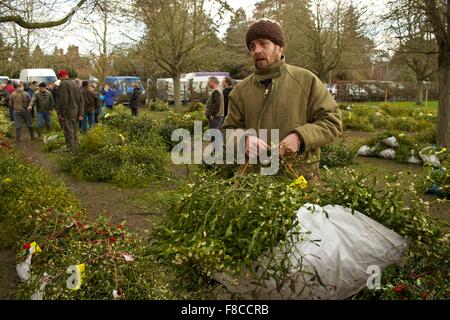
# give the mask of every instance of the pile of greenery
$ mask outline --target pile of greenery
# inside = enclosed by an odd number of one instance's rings
[[[20,285],[15,294],[16,299],[30,299],[31,295],[40,291],[45,300],[87,299],[91,300],[120,299],[140,300],[147,299],[173,299],[177,297],[168,284],[166,274],[151,257],[145,254],[146,248],[145,243],[137,239],[129,232],[123,224],[111,225],[108,217],[101,215],[94,221],[90,221],[77,212],[70,210],[61,211],[43,210],[36,217],[36,228],[34,232],[28,234],[18,248],[19,256],[19,263],[26,259],[31,242],[36,242],[42,251],[38,254],[33,255],[29,281]],[[80,279],[67,274],[68,266],[80,266],[82,271]],[[72,277],[73,279],[69,281],[72,285],[68,287],[67,282]],[[43,281],[48,283],[42,288]]]
[[[197,101],[198,102],[193,102],[189,107],[189,112],[195,112],[200,111],[204,112],[206,109],[206,105],[204,103]]]
[[[162,112],[166,112],[170,110],[169,105],[168,103],[159,99],[155,99],[157,100],[151,102],[150,105],[150,109],[151,111]]]
[[[378,135],[372,139],[366,142],[365,144],[374,149],[373,154],[376,156],[382,151],[386,149],[395,149],[395,161],[402,163],[406,163],[412,155],[419,159],[419,152],[423,149],[430,146],[432,140],[432,136],[427,136],[424,134],[415,136],[410,133],[406,133],[397,131],[388,131]],[[398,147],[391,147],[386,145],[382,143],[383,140],[390,137],[395,137],[399,145]]]
[[[8,112],[0,111],[0,139],[7,137],[11,137],[12,123],[10,119],[9,120],[9,115],[6,113]]]
[[[414,132],[420,132],[426,130],[436,130],[436,125],[437,117],[435,112],[430,113],[426,108],[414,106],[395,106],[384,104],[379,107],[375,106],[358,105],[354,106],[341,105],[341,109],[344,127],[347,130],[353,130],[370,132],[371,131],[388,129],[393,131]]]
[[[36,218],[39,211],[45,207],[51,207],[57,210],[62,210],[68,208],[80,209],[80,205],[77,199],[68,190],[63,183],[57,181],[45,170],[24,162],[22,155],[13,152],[1,151],[0,156],[0,242],[3,246],[12,246],[23,236],[31,233],[36,227]]]
[[[94,181],[113,182],[120,186],[129,187],[144,187],[155,180],[166,176],[168,159],[164,145],[156,130],[147,127],[143,132],[138,126],[131,126],[128,131],[120,133],[110,126],[102,125],[97,125],[80,139],[79,149],[73,153],[63,154],[60,159],[60,163],[63,170],[70,173],[79,178],[88,181]],[[145,122],[141,123],[145,128]]]
[[[254,175],[224,179],[202,176],[195,183],[185,186],[181,190],[182,197],[177,203],[170,206],[153,244],[152,249],[164,260],[176,265],[181,275],[189,270],[196,270],[197,274],[196,278],[206,277],[217,271],[225,271],[231,273],[238,273],[244,268],[250,268],[261,255],[270,256],[274,247],[287,242],[290,231],[300,232],[294,213],[305,203],[316,203],[322,206],[330,204],[342,205],[361,212],[405,237],[409,244],[406,265],[390,267],[383,279],[383,291],[361,293],[361,298],[374,297],[385,299],[393,298],[388,290],[399,282],[408,280],[405,275],[411,270],[434,276],[446,271],[445,266],[448,262],[450,244],[447,226],[432,216],[426,203],[421,200],[413,186],[403,186],[398,183],[396,177],[389,177],[385,184],[345,169],[340,176],[326,174],[319,186],[310,187],[301,177],[293,183],[285,178],[265,177]],[[446,298],[448,278],[425,287],[436,298]],[[270,273],[276,280],[283,279],[287,267],[282,263],[270,265]],[[403,198],[408,193],[408,199]]]
[[[168,147],[169,151],[180,142],[176,141],[171,141],[171,137],[174,130],[179,129],[185,129],[189,131],[193,137],[194,133],[194,122],[198,121],[202,122],[202,128],[204,132],[207,128],[207,120],[203,112],[197,111],[198,112],[182,113],[175,113],[173,112],[168,115],[168,117],[163,120],[160,125],[160,133]]]
[[[320,167],[325,167],[329,168],[336,167],[346,167],[351,165],[356,155],[356,151],[357,151],[355,147],[349,147],[345,145],[343,141],[342,142],[334,144],[329,145],[321,149]]]

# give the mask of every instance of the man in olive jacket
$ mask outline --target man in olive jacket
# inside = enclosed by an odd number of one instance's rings
[[[62,69],[58,73],[58,77],[60,78],[61,82],[58,89],[58,99],[57,110],[59,119],[64,131],[66,145],[69,150],[74,150],[78,144],[78,135],[79,121],[83,119],[84,107],[84,103],[81,95],[79,86],[72,80],[70,80],[67,70]]]
[[[308,178],[318,174],[320,155],[320,148],[335,141],[342,133],[342,123],[339,107],[322,82],[311,72],[302,68],[286,64],[283,55],[285,45],[283,32],[277,22],[266,19],[262,19],[251,25],[246,33],[246,42],[255,63],[255,72],[235,86],[229,97],[229,111],[221,129],[260,129],[279,129],[280,149],[280,156],[291,155],[297,160],[296,171]],[[245,142],[245,151],[247,156],[251,158],[257,156],[259,152],[270,148],[266,142],[255,136],[247,136]]]

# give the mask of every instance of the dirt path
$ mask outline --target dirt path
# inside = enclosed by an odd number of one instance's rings
[[[152,188],[131,190],[132,189],[122,189],[110,184],[104,183],[93,183],[77,180],[62,172],[58,167],[57,160],[54,155],[46,153],[40,150],[40,142],[36,141],[30,141],[26,131],[22,135],[24,140],[16,147],[25,154],[26,159],[39,166],[46,168],[55,177],[61,179],[80,201],[82,206],[86,209],[88,217],[92,218],[103,212],[110,214],[112,223],[117,224],[126,220],[129,229],[143,235],[142,231],[146,229],[151,229],[153,223],[159,218],[157,213],[151,212],[143,207],[136,204],[132,201],[142,195],[151,192]],[[17,284],[15,268],[15,254],[12,249],[0,249],[0,300],[11,299],[13,291]]]
[[[126,220],[128,226],[131,230],[138,231],[147,228],[154,215],[154,212],[147,212],[141,207],[132,203],[135,198],[144,193],[148,192],[152,188],[144,189],[123,189],[107,183],[89,182],[78,180],[66,174],[60,170],[54,155],[46,153],[40,150],[40,142],[25,140],[16,147],[24,153],[26,159],[39,166],[46,168],[55,177],[61,179],[80,201],[82,206],[87,210],[88,217],[94,218],[100,213],[105,212],[111,215],[113,223],[119,223]]]

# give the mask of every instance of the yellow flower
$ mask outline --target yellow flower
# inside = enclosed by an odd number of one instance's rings
[[[32,242],[30,245],[31,248],[35,248],[33,250],[33,254],[37,255],[42,252],[41,248],[39,246],[36,242]]]
[[[448,150],[444,147],[441,149],[442,150],[438,152],[437,155],[439,155],[444,153]]]
[[[349,112],[348,119],[348,120],[352,119],[352,112]]]
[[[298,188],[303,190],[307,188],[308,184],[308,183],[304,176],[302,175],[292,182],[289,186],[291,188]]]

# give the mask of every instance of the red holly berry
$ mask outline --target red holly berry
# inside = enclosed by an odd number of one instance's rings
[[[119,230],[122,230],[123,229],[123,225],[121,224],[119,224],[118,227]]]
[[[24,248],[27,250],[29,250],[31,248],[31,244],[28,242],[24,244]]]
[[[117,239],[116,238],[111,236],[110,239],[109,237],[110,242],[115,243],[117,242]]]
[[[408,287],[404,284],[399,284],[397,285],[393,288],[394,293],[395,292],[400,293],[406,290],[407,288]]]
[[[121,235],[122,240],[125,240],[125,235],[123,232]]]

